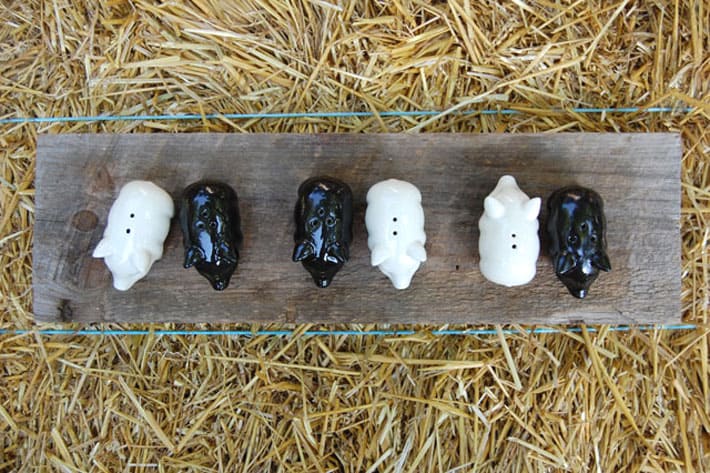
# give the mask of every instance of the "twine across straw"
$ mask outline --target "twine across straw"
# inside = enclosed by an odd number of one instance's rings
[[[464,116],[471,115],[515,115],[528,113],[522,110],[508,109],[497,110],[491,109],[480,110],[448,111],[429,110],[409,111],[394,111],[371,112],[361,111],[306,112],[276,113],[229,113],[158,115],[115,115],[40,117],[20,117],[0,119],[0,124],[35,123],[69,123],[73,122],[116,121],[204,120],[225,119],[288,119],[311,118],[330,118],[373,117],[378,115],[382,117],[419,117],[455,114]],[[627,114],[643,112],[648,113],[691,113],[692,107],[677,108],[667,107],[611,107],[609,108],[591,108],[549,109],[545,111],[559,113],[578,113],[591,114],[612,113]]]

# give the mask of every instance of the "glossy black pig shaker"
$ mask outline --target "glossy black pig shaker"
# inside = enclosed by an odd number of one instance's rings
[[[325,177],[313,177],[303,182],[299,188],[295,212],[296,229],[294,237],[296,243],[292,258],[294,262],[300,262],[308,270],[317,286],[323,288],[329,286],[334,276],[349,259],[349,246],[352,239],[352,191],[347,184],[337,179]]]
[[[221,291],[228,287],[231,277],[237,266],[239,255],[238,249],[242,241],[241,227],[237,195],[233,189],[224,183],[213,181],[200,181],[190,185],[183,192],[180,208],[180,222],[183,234],[183,240],[185,251],[184,268],[195,267],[201,275],[208,279],[215,290]]]
[[[570,186],[555,191],[548,200],[548,216],[546,228],[550,250],[556,274],[572,295],[580,299],[586,296],[592,283],[597,279],[600,270],[610,272],[611,266],[606,251],[606,223],[601,196],[593,190],[578,186]]]

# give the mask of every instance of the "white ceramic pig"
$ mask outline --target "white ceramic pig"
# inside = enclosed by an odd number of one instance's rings
[[[113,276],[113,285],[118,290],[125,291],[148,273],[153,263],[162,257],[163,245],[169,231],[171,219],[174,213],[174,206],[171,196],[161,188],[149,181],[132,181],[124,185],[109,212],[108,223],[101,240],[93,252],[93,257],[104,258],[106,264]]]
[[[389,178],[372,186],[367,193],[366,227],[368,234],[368,246],[371,252],[371,264],[378,267],[391,281],[396,289],[406,289],[410,284],[412,278],[422,262],[426,261],[424,222],[424,213],[421,204],[421,195],[417,187],[407,182]]]
[[[501,177],[495,189],[484,201],[484,212],[479,221],[480,236],[479,240],[480,270],[484,277],[495,283],[510,287],[526,284],[532,280],[535,275],[540,244],[538,234],[538,217],[542,200],[538,197],[531,199],[520,190],[514,177],[506,175]]]

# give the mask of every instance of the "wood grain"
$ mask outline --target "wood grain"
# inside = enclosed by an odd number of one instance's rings
[[[34,310],[37,321],[124,322],[455,323],[512,323],[531,324],[586,323],[635,324],[679,322],[680,318],[680,137],[676,134],[571,134],[465,134],[126,134],[43,135],[39,137],[36,182],[36,220],[34,238]],[[482,201],[503,173],[513,174],[526,194],[546,199],[554,189],[571,183],[592,187],[605,198],[612,273],[602,273],[583,302],[572,298],[555,276],[545,250],[538,261],[537,276],[528,286],[508,289],[486,281],[477,269],[477,222],[482,212]],[[215,292],[195,270],[182,270],[182,236],[174,219],[162,260],[156,262],[148,276],[126,293],[115,291],[103,261],[90,256],[102,235],[108,212],[121,186],[134,179],[152,180],[177,198],[184,187],[201,178],[221,179],[239,193],[244,239],[239,267],[227,291]],[[350,261],[327,289],[316,289],[307,271],[290,260],[293,244],[293,212],[298,184],[312,175],[330,175],[350,183],[355,196],[354,239]],[[365,196],[370,185],[390,177],[408,180],[421,189],[426,218],[428,261],[420,268],[408,290],[398,292],[376,268],[370,267],[364,224]]]

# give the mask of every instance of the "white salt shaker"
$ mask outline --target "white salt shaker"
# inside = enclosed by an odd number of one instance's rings
[[[539,223],[537,219],[542,201],[539,197],[531,199],[519,189],[514,176],[506,175],[500,178],[496,187],[484,201],[484,212],[479,221],[480,236],[479,240],[480,270],[484,277],[493,282],[508,287],[523,285],[531,281],[536,274],[536,263],[539,253],[540,244],[538,234]]]
[[[410,284],[414,274],[426,259],[424,221],[424,213],[421,203],[421,194],[417,187],[408,182],[395,179],[388,179],[372,186],[367,193],[366,225],[372,266],[376,266],[389,278],[396,289],[406,289]]]
[[[153,263],[161,258],[163,253],[163,245],[170,228],[170,221],[174,213],[174,204],[169,194],[160,187],[149,181],[132,181],[123,186],[108,215],[108,222],[101,240],[93,252],[94,258],[103,258],[113,277],[113,284],[116,289],[123,291],[127,290],[148,273]]]

